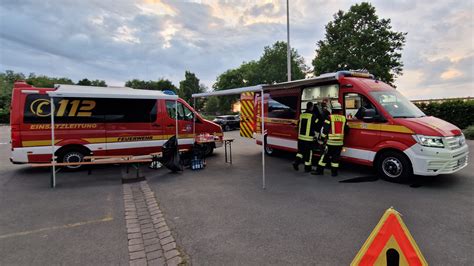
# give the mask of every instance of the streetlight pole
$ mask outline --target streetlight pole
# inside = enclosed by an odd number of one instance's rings
[[[285,1],[287,2],[287,73],[288,81],[291,81],[291,56],[290,37],[290,32],[289,13],[289,0]]]

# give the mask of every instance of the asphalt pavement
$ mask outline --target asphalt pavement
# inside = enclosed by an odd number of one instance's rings
[[[260,147],[251,140],[240,138],[237,131],[226,132],[226,137],[234,137],[232,166],[224,163],[224,148],[219,148],[207,161],[206,169],[198,171],[187,170],[175,175],[165,169],[153,170],[142,168],[150,188],[155,192],[157,201],[181,251],[187,255],[187,261],[194,265],[286,265],[290,264],[337,265],[349,265],[386,209],[392,206],[403,215],[404,221],[430,265],[474,265],[473,252],[474,166],[472,158],[468,167],[455,174],[421,179],[415,184],[396,184],[376,179],[370,168],[344,164],[339,177],[333,179],[327,171],[325,176],[314,176],[293,170],[291,166],[292,154],[266,157],[267,189],[262,189]],[[106,166],[95,169],[90,176],[84,171],[73,173],[59,173],[57,189],[49,189],[49,170],[36,169],[23,165],[12,165],[9,161],[9,128],[4,126],[0,128],[0,265],[45,265],[56,264],[109,265],[128,264],[127,231],[125,225],[120,166]],[[471,156],[474,151],[474,141],[469,141]]]
[[[330,176],[328,170],[325,176],[314,176],[293,170],[291,165],[292,155],[286,154],[266,158],[267,188],[262,190],[260,146],[255,145],[253,140],[239,138],[238,131],[226,132],[226,136],[236,138],[233,148],[233,165],[224,164],[223,149],[218,149],[215,155],[209,158],[207,168],[201,171],[186,171],[182,174],[173,175],[163,172],[147,178],[150,186],[156,193],[162,209],[177,234],[177,239],[194,265],[286,265],[290,264],[309,265],[349,265],[387,208],[393,207],[403,215],[403,219],[428,262],[432,265],[474,265],[473,215],[474,197],[474,165],[471,158],[469,166],[455,174],[421,179],[415,184],[395,184],[374,178],[371,168],[345,165],[336,178]],[[474,142],[469,140],[470,152],[474,154]]]
[[[9,127],[0,125],[0,265],[124,265],[128,263],[127,237],[124,218],[121,177],[120,171],[113,167],[107,167],[95,170],[92,175],[88,176],[86,171],[71,173],[59,172],[58,177],[58,185],[56,189],[49,188],[49,182],[50,174],[48,169],[35,169],[25,165],[14,165],[10,163]]]

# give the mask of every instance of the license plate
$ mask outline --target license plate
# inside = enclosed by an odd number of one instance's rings
[[[457,164],[457,166],[463,166],[464,165],[466,161],[466,157],[460,159],[458,159]]]

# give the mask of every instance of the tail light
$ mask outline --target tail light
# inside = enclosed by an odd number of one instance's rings
[[[21,142],[20,127],[17,125],[11,125],[11,148],[13,151],[13,148],[21,147]]]

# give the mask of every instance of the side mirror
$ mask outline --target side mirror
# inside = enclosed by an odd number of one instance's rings
[[[363,115],[363,120],[366,121],[373,121],[376,117],[376,113],[375,109],[365,109]]]

